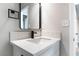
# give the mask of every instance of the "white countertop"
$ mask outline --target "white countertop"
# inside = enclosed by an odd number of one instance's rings
[[[32,54],[34,55],[43,50],[46,48],[47,48],[51,45],[55,43],[61,39],[57,38],[53,38],[45,37],[44,38],[42,37],[41,36],[40,40],[38,39],[30,39],[32,38],[18,40],[11,41],[11,44],[15,45],[21,48],[26,51],[27,51]],[[41,41],[39,42],[33,43],[28,40],[36,40]],[[49,38],[47,39],[43,39],[45,38]]]

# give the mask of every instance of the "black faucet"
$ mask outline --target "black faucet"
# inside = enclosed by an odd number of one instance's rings
[[[31,31],[31,38],[34,38],[34,31]]]

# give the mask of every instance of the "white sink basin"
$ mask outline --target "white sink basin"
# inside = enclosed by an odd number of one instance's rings
[[[49,38],[37,37],[39,38],[31,39],[31,38],[19,40],[11,41],[12,44],[17,46],[25,50],[26,51],[27,51],[32,54],[35,55],[39,52],[49,47],[53,44],[60,40],[59,38],[51,38],[47,39]]]
[[[40,44],[40,40],[41,42],[40,38],[38,41],[38,39],[35,39],[31,40],[26,40],[29,42],[36,44]]]
[[[36,44],[42,44],[47,41],[51,40],[52,39],[42,38],[34,38],[36,39],[31,39],[26,41]]]

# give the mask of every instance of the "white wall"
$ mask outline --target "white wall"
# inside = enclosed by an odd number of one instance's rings
[[[69,40],[70,42],[69,33],[69,26],[70,28],[69,21],[70,23],[69,16],[69,4],[66,3],[62,5],[62,14],[59,15],[63,15],[62,16],[61,20],[62,18],[62,22],[65,21],[69,22],[68,23],[68,25],[62,25],[62,29],[61,33],[62,31],[61,38],[62,36],[61,43],[61,55],[65,56],[69,56],[69,50],[70,52],[69,48],[70,50],[69,42],[70,44]]]
[[[58,32],[61,32],[61,22],[62,18],[61,20],[61,14],[60,16],[61,12],[61,9],[60,6],[61,8],[60,4],[55,4],[51,3],[47,4],[43,3],[45,4],[42,4],[42,35],[47,36],[52,36],[54,31],[56,33],[58,34]]]
[[[0,3],[0,56],[7,56],[12,55],[12,48],[9,44],[9,32],[18,31],[19,29],[19,20],[8,18],[8,9],[18,10],[17,11],[19,10],[18,5],[19,4],[13,3]]]
[[[54,3],[56,4],[51,3],[49,4],[42,4],[42,35],[45,36],[58,37],[59,37],[60,32],[62,34],[61,38],[62,36],[61,40],[62,38],[61,43],[61,55],[69,55],[69,27],[67,26],[62,26],[62,22],[65,20],[69,21],[69,4],[65,3]]]

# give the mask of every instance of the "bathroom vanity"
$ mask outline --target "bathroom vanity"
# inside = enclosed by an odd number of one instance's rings
[[[28,32],[30,34],[25,33],[27,34],[23,34],[23,33],[17,35],[17,32],[16,34],[12,36],[10,34],[10,42],[13,47],[13,55],[16,56],[59,56],[59,52],[60,48],[59,49],[60,43],[60,38],[54,38],[42,36],[41,36],[40,32],[41,33],[42,28],[41,25],[42,27],[41,23],[42,19],[41,21],[41,4],[39,3],[21,3],[19,4],[20,10],[20,17],[19,24],[21,31]],[[22,35],[22,38],[26,38],[27,35],[27,38],[28,39],[20,39],[21,37]],[[17,37],[20,37],[16,39],[13,39]],[[55,32],[56,36],[57,36],[57,35]],[[30,31],[31,32],[33,33],[30,33]],[[39,31],[39,36],[38,34]],[[31,39],[30,37],[31,35]]]
[[[15,40],[9,42],[12,44],[13,48],[13,55],[16,56],[59,56],[59,45],[60,39],[58,38],[51,38],[43,37],[39,37],[37,38],[33,38],[35,39],[29,38],[27,39]]]

